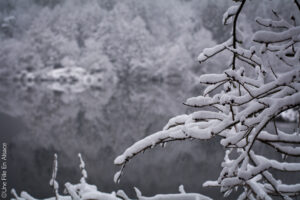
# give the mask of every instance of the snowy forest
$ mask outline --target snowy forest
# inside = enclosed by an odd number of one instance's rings
[[[1,197],[5,199],[24,200],[46,199],[52,200],[193,200],[229,199],[294,200],[300,199],[300,1],[298,0],[125,0],[0,0],[0,142],[8,145],[8,189],[2,181]]]

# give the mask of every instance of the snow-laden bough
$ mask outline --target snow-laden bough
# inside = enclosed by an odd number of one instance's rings
[[[280,129],[277,125],[280,114],[290,110],[299,111],[300,100],[300,27],[296,22],[296,16],[292,16],[291,21],[287,21],[274,10],[272,19],[256,18],[256,22],[265,30],[258,30],[250,36],[238,28],[238,18],[247,0],[241,0],[224,14],[223,20],[224,24],[232,24],[232,36],[225,42],[214,47],[205,49],[197,58],[200,63],[204,62],[225,51],[230,52],[232,56],[228,69],[219,74],[207,74],[200,76],[199,82],[206,85],[204,94],[187,99],[184,104],[197,110],[189,114],[183,114],[170,119],[163,129],[135,143],[115,159],[114,163],[122,167],[115,177],[115,181],[118,182],[128,161],[141,152],[159,145],[174,141],[190,139],[206,140],[215,137],[221,137],[220,144],[225,147],[226,152],[218,180],[205,182],[203,186],[219,186],[225,197],[238,188],[243,190],[238,199],[272,199],[274,195],[286,200],[300,195],[300,182],[293,184],[284,183],[279,177],[275,177],[274,171],[293,173],[299,176],[300,170],[300,165],[296,158],[300,156],[300,134],[299,119],[297,119],[298,127],[292,132]],[[256,146],[266,145],[271,148],[275,154],[283,154],[283,159],[270,158],[261,152],[257,151]],[[299,2],[294,1],[297,12],[298,18],[300,11]],[[242,43],[246,40],[250,40],[250,45]],[[285,157],[295,157],[291,161]],[[273,127],[266,130],[266,126]]]

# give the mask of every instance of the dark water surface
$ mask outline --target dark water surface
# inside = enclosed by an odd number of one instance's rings
[[[112,163],[114,158],[135,142],[156,131],[160,131],[170,117],[189,111],[182,104],[185,99],[200,92],[200,89],[188,90],[186,84],[178,84],[173,87],[169,84],[146,82],[141,83],[121,82],[108,88],[98,88],[90,89],[76,93],[64,92],[57,92],[48,89],[42,85],[34,85],[30,87],[23,87],[10,83],[2,83],[0,88],[0,119],[1,141],[8,142],[9,170],[8,180],[10,188],[14,187],[18,192],[25,190],[35,197],[42,198],[53,196],[52,190],[48,185],[51,173],[53,154],[58,152],[58,178],[62,192],[64,182],[78,183],[80,178],[79,162],[77,154],[82,153],[88,173],[88,182],[97,185],[100,191],[111,192],[122,188],[130,197],[135,197],[133,187],[137,187],[146,195],[153,195],[159,193],[177,193],[179,184],[183,184],[187,192],[199,192],[217,199],[222,198],[218,188],[201,188],[204,180],[214,180],[218,177],[223,156],[223,150],[217,139],[206,142],[193,141],[177,142],[168,145],[164,148],[157,147],[134,159],[128,164],[120,184],[114,184],[113,179],[113,174],[120,169]],[[270,150],[262,148],[262,153]],[[292,130],[292,126],[284,125]]]
[[[217,178],[223,156],[222,149],[217,141],[206,142],[188,141],[169,144],[164,148],[158,147],[132,160],[127,166],[119,185],[113,182],[113,175],[119,168],[113,164],[113,159],[136,141],[156,131],[160,131],[170,117],[186,112],[186,107],[181,103],[193,94],[197,93],[197,89],[191,91],[182,83],[173,86],[169,84],[146,82],[140,83],[122,82],[107,88],[98,88],[90,89],[76,93],[64,92],[56,92],[41,85],[34,84],[30,87],[25,87],[12,83],[2,83],[0,93],[0,109],[1,139],[9,144],[9,186],[15,188],[19,192],[24,189],[35,197],[42,198],[53,196],[52,190],[48,184],[50,180],[53,154],[58,153],[59,168],[58,175],[61,191],[65,182],[78,183],[80,178],[79,161],[77,155],[80,152],[85,160],[89,177],[89,183],[96,184],[101,191],[110,192],[122,189],[130,196],[135,197],[133,187],[137,187],[146,195],[152,195],[159,193],[178,192],[178,186],[183,183],[188,192],[201,192],[216,198],[217,194],[211,189],[203,189],[201,185],[205,180]]]

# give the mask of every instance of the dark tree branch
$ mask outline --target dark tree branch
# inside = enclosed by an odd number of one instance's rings
[[[294,2],[297,6],[299,11],[300,11],[300,2],[299,4],[298,0],[294,0]]]
[[[236,49],[237,45],[237,35],[236,31],[237,27],[237,21],[243,7],[246,1],[247,0],[242,0],[242,2],[239,7],[233,21],[233,48]],[[235,70],[236,66],[235,67],[236,63],[236,55],[237,57],[236,53],[233,53],[233,59],[232,66],[232,70]]]

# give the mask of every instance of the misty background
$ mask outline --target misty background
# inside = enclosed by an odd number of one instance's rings
[[[202,93],[202,88],[197,81],[197,77],[204,73],[220,72],[225,69],[228,55],[224,54],[201,65],[195,59],[203,49],[224,41],[230,36],[230,28],[222,25],[222,15],[233,2],[221,0],[127,0],[123,1],[111,0],[23,0],[0,0],[0,121],[1,141],[8,143],[9,187],[18,191],[25,190],[37,198],[45,198],[53,195],[52,190],[48,185],[51,173],[53,154],[58,152],[58,179],[62,189],[65,182],[77,183],[80,178],[79,161],[77,154],[81,152],[87,166],[88,182],[96,185],[100,191],[107,192],[122,189],[130,196],[134,196],[133,186],[137,187],[146,195],[153,195],[159,193],[177,193],[179,184],[183,184],[188,192],[199,192],[217,199],[222,195],[216,189],[202,188],[202,183],[207,180],[213,180],[218,177],[223,156],[223,150],[217,139],[207,142],[191,141],[169,144],[164,148],[158,147],[133,160],[127,167],[119,185],[113,182],[113,175],[119,168],[113,165],[114,158],[135,142],[151,133],[161,130],[170,117],[187,112],[191,109],[182,104],[187,98]],[[287,16],[292,4],[285,5],[285,1],[252,1],[246,4],[244,14],[239,18],[241,30],[250,34],[258,28],[254,20],[256,16],[266,16],[271,11],[270,7],[281,10],[283,16]],[[289,124],[280,124],[285,128],[294,129]]]

